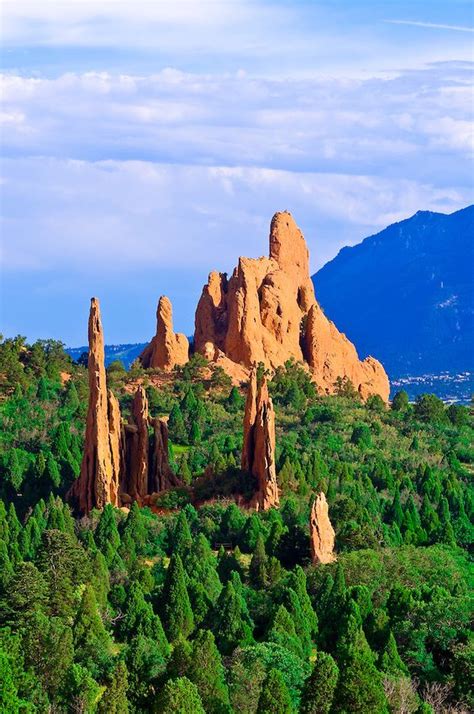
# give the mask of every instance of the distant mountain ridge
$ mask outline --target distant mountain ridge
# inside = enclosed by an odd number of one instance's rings
[[[327,315],[355,344],[361,357],[371,354],[382,362],[392,378],[402,375],[419,375],[437,372],[473,371],[474,339],[474,300],[473,277],[474,255],[474,204],[449,215],[420,210],[412,217],[392,225],[352,247],[343,248],[336,257],[317,272],[313,277],[317,298]]]
[[[132,344],[105,345],[105,365],[107,366],[112,362],[116,360],[120,360],[127,370],[139,355],[147,345],[147,343],[135,343]],[[88,345],[75,348],[65,348],[65,351],[76,361],[80,358],[82,354],[88,352]]]

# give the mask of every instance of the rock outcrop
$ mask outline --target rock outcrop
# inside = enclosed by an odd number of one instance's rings
[[[335,533],[329,518],[328,509],[328,505],[324,493],[320,492],[316,497],[312,505],[310,516],[310,542],[312,562],[316,564],[327,564],[335,561],[336,557],[334,553]]]
[[[144,388],[139,386],[133,400],[131,408],[130,422],[126,425],[127,451],[127,466],[126,491],[133,499],[141,500],[148,492],[149,434],[148,430],[149,416],[148,400]]]
[[[120,454],[120,409],[117,401],[111,392],[107,392],[106,376],[104,358],[104,341],[99,302],[96,298],[92,298],[91,303],[88,328],[88,339],[89,345],[88,360],[89,398],[84,449],[80,474],[68,494],[70,499],[82,513],[87,513],[93,508],[101,509],[108,503],[119,506]],[[112,431],[109,425],[112,421]]]
[[[84,449],[80,475],[68,493],[68,499],[78,512],[86,515],[94,508],[101,509],[109,503],[117,507],[136,501],[143,503],[152,494],[179,485],[179,480],[169,467],[168,452],[168,432],[165,420],[150,418],[147,396],[143,387],[139,386],[132,402],[129,424],[123,424],[119,403],[112,391],[107,389],[104,355],[104,341],[98,299],[92,298],[89,319],[89,354],[88,358],[89,398]],[[149,425],[153,426],[153,435],[149,434]]]
[[[309,270],[309,252],[304,238],[290,213],[276,213],[271,222],[269,241],[269,258],[241,258],[230,279],[224,273],[212,272],[200,298],[196,311],[194,344],[195,349],[211,361],[218,363],[233,377],[237,373],[236,366],[247,370],[261,361],[267,368],[276,368],[290,359],[308,364],[315,381],[324,393],[334,392],[336,377],[349,376],[364,398],[370,394],[379,394],[384,400],[388,400],[389,388],[388,379],[381,364],[371,357],[360,363],[354,347],[323,314],[316,301]]]
[[[160,492],[181,485],[180,481],[171,469],[169,464],[168,443],[168,430],[167,423],[164,419],[156,418],[152,420],[154,439],[153,448],[151,456],[149,486],[150,493]]]
[[[275,452],[275,421],[272,401],[268,393],[267,383],[264,376],[257,384],[257,371],[254,367],[251,373],[246,402],[244,421],[244,433],[241,465],[243,470],[252,474],[257,479],[257,490],[251,504],[258,510],[266,510],[279,505],[279,498],[276,475]]]
[[[185,364],[189,358],[189,344],[188,340],[184,334],[174,333],[173,329],[172,308],[170,300],[165,296],[161,296],[158,303],[156,316],[157,318],[157,327],[156,334],[148,345],[141,354],[139,358],[142,364],[146,368],[158,368],[166,371],[170,371],[176,366]]]
[[[384,401],[388,401],[390,389],[389,380],[381,364],[372,357],[368,357],[364,360],[360,361],[354,346],[345,335],[339,332],[333,322],[327,319],[319,305],[316,303],[311,306],[307,316],[305,335],[305,345],[308,362],[314,376],[314,380],[323,393],[331,393],[338,377],[349,379],[364,400],[374,394],[380,395]]]

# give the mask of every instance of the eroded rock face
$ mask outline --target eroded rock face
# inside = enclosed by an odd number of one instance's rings
[[[126,492],[135,499],[143,498],[148,492],[149,435],[148,431],[149,417],[148,400],[144,388],[139,386],[132,403],[131,410],[131,423],[126,426],[127,438],[127,485]]]
[[[269,258],[241,258],[230,279],[223,273],[212,272],[198,304],[195,320],[195,349],[211,361],[217,362],[232,376],[238,374],[232,365],[248,370],[261,361],[266,367],[276,368],[290,359],[308,364],[316,382],[323,392],[333,392],[337,377],[352,375],[355,386],[364,398],[376,393],[388,400],[388,380],[382,366],[371,357],[360,363],[354,347],[323,314],[316,301],[309,271],[309,254],[304,238],[290,213],[276,213],[271,222],[269,241]],[[309,316],[313,309],[312,316],[308,327]]]
[[[328,320],[317,303],[310,307],[307,318],[305,337],[306,355],[314,376],[314,380],[322,392],[329,394],[334,390],[334,385],[338,377],[349,378],[363,399],[375,394],[380,395],[384,401],[388,401],[390,389],[389,381],[382,364],[370,356],[361,362],[354,346],[345,335],[338,331],[334,323]]]
[[[329,564],[337,559],[334,553],[335,537],[335,533],[329,518],[328,509],[328,505],[324,493],[320,492],[315,499],[312,506],[310,516],[310,541],[312,560],[314,564]]]
[[[153,421],[153,429],[154,437],[152,456],[150,467],[149,489],[150,493],[157,493],[180,485],[180,481],[171,469],[169,465],[168,444],[168,428],[165,419],[155,418]]]
[[[189,358],[189,344],[188,340],[184,334],[174,333],[173,329],[172,308],[170,300],[163,295],[159,300],[156,314],[157,318],[157,326],[156,335],[142,353],[139,358],[142,364],[146,368],[158,368],[166,371],[170,371],[176,366],[185,364]]]
[[[275,452],[275,421],[272,401],[269,396],[266,378],[262,378],[259,385],[257,382],[257,375],[255,367],[251,373],[247,396],[244,420],[244,435],[242,455],[242,469],[251,473],[257,480],[257,491],[252,501],[252,505],[258,510],[267,510],[272,507],[279,507],[279,498],[276,475]]]
[[[92,297],[89,318],[88,332],[89,350],[88,359],[89,399],[84,449],[80,475],[73,485],[68,496],[81,512],[87,513],[93,508],[101,509],[108,503],[119,506],[120,452],[120,439],[118,435],[120,420],[120,411],[118,403],[113,394],[107,392],[104,352],[104,342],[99,301]],[[113,425],[111,434],[109,414]]]

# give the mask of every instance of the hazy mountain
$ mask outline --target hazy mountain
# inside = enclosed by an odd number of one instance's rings
[[[136,344],[105,345],[105,363],[107,367],[112,362],[119,359],[127,369],[143,350],[147,343],[138,343]],[[88,353],[88,346],[81,346],[83,347],[71,348],[66,348],[66,351],[73,359],[77,361],[83,353]]]
[[[410,218],[392,225],[352,247],[343,248],[336,257],[313,276],[317,298],[328,316],[355,344],[361,357],[371,354],[381,360],[391,377],[432,373],[472,371],[474,350],[474,293],[473,289],[474,255],[474,205],[448,215],[421,210]]]

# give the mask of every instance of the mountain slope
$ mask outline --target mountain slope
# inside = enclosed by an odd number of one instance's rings
[[[473,279],[474,253],[474,205],[448,215],[421,210],[410,218],[392,225],[355,246],[343,248],[336,257],[313,276],[317,298],[328,316],[355,344],[361,357],[371,354],[381,360],[391,376],[425,374],[429,372],[472,370],[474,349],[474,302]]]

